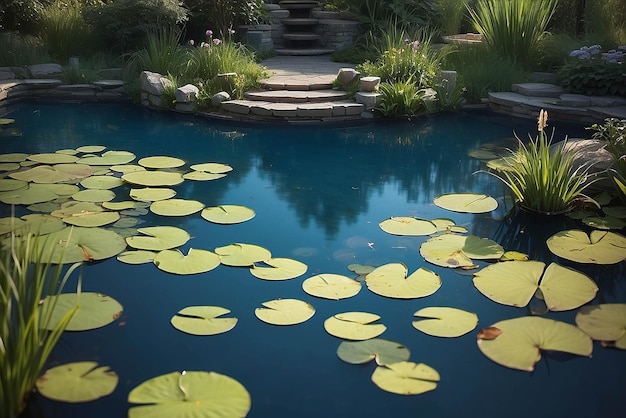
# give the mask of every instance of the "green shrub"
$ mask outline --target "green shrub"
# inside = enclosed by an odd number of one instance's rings
[[[331,59],[336,62],[348,63],[355,64],[361,64],[367,61],[375,61],[380,55],[376,51],[366,48],[360,44],[355,46],[335,51],[331,56]]]
[[[585,19],[586,27],[586,35],[594,38],[598,43],[606,45],[622,45],[626,44],[626,26],[624,22],[626,22],[626,3],[622,0],[586,0],[586,7]]]
[[[0,33],[0,66],[25,66],[43,63],[48,63],[53,61],[48,53],[47,49],[42,43],[40,39],[30,36],[22,36],[8,32],[6,33]]]
[[[83,18],[81,11],[81,3],[77,0],[55,0],[53,3],[45,7],[41,13],[40,23],[38,27],[39,36],[48,48],[51,54],[65,64],[71,56],[85,55],[85,50],[91,49],[90,46],[95,44],[95,37]]]
[[[595,124],[588,128],[595,131],[592,137],[599,140],[606,141],[606,148],[612,155],[614,159],[613,169],[609,170],[609,174],[614,181],[617,189],[621,194],[623,200],[626,201],[626,119],[606,118],[603,124]]]
[[[385,82],[381,83],[379,90],[380,95],[375,111],[386,117],[396,118],[399,117],[410,117],[422,113],[427,109],[424,100],[425,90],[419,88],[417,83],[413,82],[410,78],[403,81]]]
[[[380,33],[386,29],[387,23],[391,21],[399,28],[418,27],[423,27],[432,24],[437,12],[436,4],[436,0],[350,0],[350,4],[349,8],[366,27],[369,30],[376,33]]]
[[[3,0],[0,10],[0,31],[14,31],[19,32],[24,35],[31,34],[35,34],[40,14],[47,2],[40,0]]]
[[[591,47],[583,47],[570,53],[572,60],[561,68],[557,74],[561,85],[573,93],[579,93],[589,95],[613,95],[626,96],[626,55],[626,46],[620,47],[624,50],[614,50],[602,54],[600,45],[595,45]]]
[[[537,69],[539,69],[552,72],[557,70],[568,62],[569,52],[582,46],[584,42],[570,34],[565,33],[563,34],[546,34],[541,40],[538,46],[538,52]]]
[[[437,7],[438,25],[441,29],[443,35],[452,35],[460,33],[466,9],[466,0],[437,0],[436,7]]]
[[[266,20],[265,11],[262,0],[184,0],[184,4],[190,10],[190,19],[188,27],[188,32],[191,37],[197,37],[201,34],[208,28],[212,28],[215,34],[223,38],[227,36],[230,30],[235,30],[239,25],[263,23]]]

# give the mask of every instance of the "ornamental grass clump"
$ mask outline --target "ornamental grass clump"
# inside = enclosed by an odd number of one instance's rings
[[[583,197],[582,193],[593,181],[588,181],[588,165],[574,167],[575,151],[566,147],[566,139],[557,145],[552,146],[552,137],[548,138],[544,130],[547,124],[547,112],[542,110],[539,117],[538,128],[539,136],[525,145],[518,137],[519,147],[510,157],[504,157],[498,168],[498,173],[491,173],[503,182],[512,192],[516,200],[523,208],[536,212],[546,214],[553,214],[562,213],[571,209],[577,198]]]
[[[62,264],[56,264],[53,259],[45,262],[31,262],[30,260],[41,258],[46,246],[35,245],[34,235],[19,236],[13,233],[0,249],[0,416],[9,418],[16,417],[24,410],[27,398],[32,391],[39,376],[52,350],[78,307],[71,310],[55,325],[51,320],[54,308],[41,310],[41,302],[44,298],[60,294],[72,272],[82,264],[77,262],[65,270]]]

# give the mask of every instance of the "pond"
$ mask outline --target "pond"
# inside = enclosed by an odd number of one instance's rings
[[[216,181],[190,181],[174,186],[177,198],[197,200],[208,206],[244,205],[256,211],[254,219],[235,225],[210,224],[197,213],[186,218],[141,214],[139,227],[170,225],[185,229],[192,237],[181,249],[185,254],[190,248],[210,250],[236,242],[266,247],[274,257],[294,258],[308,266],[306,274],[287,281],[267,281],[253,277],[247,268],[222,266],[203,274],[177,275],[159,270],[154,264],[128,265],[111,258],[87,264],[83,271],[83,291],[106,293],[125,307],[119,320],[96,330],[65,333],[49,361],[53,365],[76,361],[96,361],[119,374],[119,384],[111,395],[85,404],[66,404],[39,397],[27,416],[111,418],[128,416],[128,393],[145,380],[175,371],[214,371],[234,378],[246,387],[253,401],[248,417],[264,418],[347,417],[457,417],[479,415],[490,417],[606,417],[623,410],[623,386],[626,379],[626,356],[623,351],[603,348],[595,342],[592,358],[545,353],[532,373],[508,369],[489,360],[477,349],[476,332],[499,321],[528,315],[527,309],[501,305],[486,298],[473,286],[471,272],[459,272],[429,264],[419,254],[420,245],[430,237],[403,237],[383,233],[378,223],[393,216],[412,216],[424,219],[449,218],[472,234],[496,240],[508,250],[519,250],[545,262],[557,261],[545,248],[545,238],[565,227],[581,227],[574,221],[561,217],[545,222],[522,214],[510,219],[506,215],[511,206],[500,183],[491,176],[477,172],[485,166],[467,153],[485,143],[510,141],[514,131],[521,137],[536,133],[535,120],[518,120],[487,112],[445,114],[399,123],[367,123],[356,126],[294,125],[245,125],[143,110],[130,105],[27,102],[16,105],[6,116],[17,120],[0,140],[1,152],[45,153],[91,145],[132,152],[139,158],[161,155],[185,160],[184,172],[193,164],[216,162],[231,165],[234,170]],[[388,329],[379,337],[400,343],[410,349],[410,361],[426,364],[440,372],[441,380],[435,390],[413,397],[384,392],[370,381],[376,364],[351,365],[340,360],[336,353],[341,340],[325,332],[324,321],[335,314],[352,311],[374,312]],[[312,297],[302,290],[302,281],[317,274],[338,274],[357,278],[347,267],[352,264],[379,266],[389,263],[404,263],[410,273],[423,266],[441,276],[442,287],[429,297],[403,300],[382,297],[363,287],[356,296],[339,301]],[[478,329],[457,338],[432,337],[412,328],[413,313],[427,306],[451,306],[478,314]],[[199,305],[226,307],[239,322],[230,332],[212,336],[194,336],[175,329],[169,321],[183,307]],[[294,326],[274,326],[258,320],[254,311],[266,301],[291,298],[306,301],[317,310],[310,320]],[[432,204],[438,194],[470,191],[494,196],[500,204],[495,211],[476,215],[450,212]],[[597,280],[600,290],[594,302],[626,302],[624,262],[603,268],[575,266]],[[585,136],[582,126],[557,126],[555,138]],[[549,318],[574,323],[575,311],[544,314]],[[116,201],[128,200],[130,185],[115,187]],[[2,216],[9,216],[10,209],[2,204]],[[75,291],[75,278],[65,290]],[[23,207],[17,207],[18,215],[29,212]]]

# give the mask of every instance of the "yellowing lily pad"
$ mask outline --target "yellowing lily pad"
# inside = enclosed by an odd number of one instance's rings
[[[238,318],[219,318],[231,312],[228,309],[215,306],[190,306],[179,311],[171,320],[171,324],[178,330],[194,335],[217,335],[229,331],[234,328],[238,321]]]
[[[210,181],[220,179],[226,177],[226,174],[211,173],[200,171],[192,171],[187,173],[183,174],[183,178],[186,180],[199,181]]]
[[[603,346],[616,348],[626,350],[626,304],[622,303],[612,303],[610,304],[588,305],[581,308],[578,312],[575,319],[577,326],[593,339],[601,342]]]
[[[66,314],[76,306],[78,307],[67,326],[66,331],[81,331],[99,328],[109,324],[118,319],[121,315],[123,308],[121,304],[111,297],[99,293],[87,292],[78,293],[64,293],[57,296],[50,296],[44,300],[43,305],[44,312],[52,306],[51,317],[46,329],[53,330]]]
[[[150,205],[142,202],[132,201],[123,201],[119,202],[103,202],[101,207],[111,210],[121,211],[129,209],[134,209],[142,207],[147,207]],[[144,205],[146,206],[141,206]]]
[[[417,364],[412,362],[402,361],[377,367],[371,378],[372,382],[382,390],[396,394],[403,395],[415,395],[424,393],[436,389],[437,385],[440,380],[440,375],[434,368],[422,363]]]
[[[182,183],[184,180],[181,174],[176,172],[170,172],[153,170],[155,171],[139,171],[129,172],[122,175],[122,179],[129,183],[138,185],[151,187],[164,186],[173,186]]]
[[[81,181],[81,185],[86,188],[91,189],[110,189],[118,187],[125,184],[123,180],[117,177],[104,175],[96,176],[89,177]]]
[[[500,321],[488,328],[495,332],[485,333],[481,332],[477,341],[478,347],[483,354],[493,361],[506,367],[526,371],[532,371],[541,358],[541,350],[559,351],[572,354],[590,357],[593,349],[591,338],[578,328],[566,323],[540,317],[529,316]],[[489,335],[488,339],[480,337],[484,335]]]
[[[257,245],[249,244],[236,243],[225,246],[216,248],[215,252],[220,256],[222,264],[230,266],[243,267],[250,267],[254,265],[254,263],[263,262],[271,258],[271,251]]]
[[[319,274],[305,280],[302,284],[303,290],[310,295],[326,299],[337,300],[348,298],[357,295],[362,287],[360,282],[342,275],[332,274]]]
[[[528,261],[529,258],[527,254],[515,251],[506,251],[502,256],[499,261]]]
[[[195,171],[206,172],[216,174],[220,174],[227,173],[233,170],[231,166],[226,164],[216,163],[210,162],[212,163],[206,163],[191,165],[190,168]]]
[[[469,231],[464,227],[456,225],[454,221],[450,219],[446,218],[438,218],[430,220],[436,227],[438,232],[454,233],[458,233],[463,234]]]
[[[407,347],[399,343],[383,339],[375,338],[362,341],[344,341],[338,346],[337,354],[340,359],[351,364],[364,364],[374,360],[378,366],[409,360],[410,352]]]
[[[127,151],[116,151],[112,150],[104,153],[100,156],[85,156],[77,161],[78,163],[85,164],[93,166],[110,166],[126,164],[132,161],[136,158],[135,154]]]
[[[42,153],[40,154],[34,154],[27,156],[28,160],[34,161],[43,164],[50,164],[73,163],[78,161],[78,157],[70,155],[63,154],[57,153]]]
[[[15,190],[24,188],[29,185],[27,181],[26,181],[7,178],[4,178],[0,179],[0,192],[12,191]]]
[[[50,184],[64,182],[69,182],[74,180],[81,179],[93,174],[93,170],[90,166],[78,164],[59,164],[55,166],[43,165],[34,167],[30,169],[16,172],[9,174],[9,177],[19,180],[43,184]],[[61,167],[69,167],[67,166],[75,168],[75,170],[61,169]]]
[[[355,340],[359,341],[366,340],[377,337],[386,330],[386,326],[382,324],[372,324],[380,319],[378,315],[365,312],[348,312],[337,314],[325,320],[324,325],[325,330],[331,335],[347,340]]]
[[[431,271],[424,268],[420,268],[407,277],[408,270],[404,264],[398,263],[390,263],[377,268],[366,276],[365,281],[369,290],[379,295],[392,298],[409,299],[425,297],[434,293],[441,287],[441,281],[438,275]]]
[[[220,264],[220,259],[218,255],[207,250],[197,249],[190,248],[186,256],[177,250],[164,250],[159,252],[155,257],[153,261],[156,266],[161,270],[174,274],[185,275],[204,273],[214,269]]]
[[[211,207],[204,209],[201,214],[204,219],[211,222],[219,224],[234,224],[244,222],[251,219],[255,216],[255,211],[245,206],[233,205],[220,205],[222,206]]]
[[[133,248],[147,250],[160,251],[177,247],[184,245],[191,237],[188,232],[180,228],[171,226],[156,226],[137,229],[137,232],[143,235],[139,235],[126,238],[126,243]]]
[[[411,217],[393,217],[380,223],[379,225],[382,230],[390,234],[405,236],[416,236],[431,235],[437,231],[437,227],[430,221]]]
[[[113,200],[116,196],[114,192],[110,190],[92,189],[86,189],[72,195],[72,199],[77,201],[88,202],[105,202]]]
[[[474,265],[473,259],[499,259],[504,253],[503,248],[496,242],[486,238],[482,238],[472,235],[464,236],[452,234],[447,234],[436,236],[429,239],[420,246],[420,254],[429,262],[438,266],[454,268],[459,267],[470,267]]]
[[[176,195],[176,191],[172,189],[168,188],[154,188],[146,187],[148,188],[135,189],[131,189],[129,196],[133,199],[138,201],[147,202],[151,202],[169,199]]]
[[[110,170],[114,172],[125,173],[133,172],[138,171],[145,171],[147,170],[143,167],[138,165],[132,164],[123,164],[119,165],[114,165],[110,167]]]
[[[96,362],[85,361],[63,364],[49,369],[36,381],[36,386],[39,393],[48,398],[57,401],[74,403],[87,402],[92,401],[111,394],[118,384],[118,375],[107,366],[98,367]]]
[[[20,164],[16,163],[0,163],[0,171],[11,171],[18,170],[21,166]]]
[[[474,313],[451,307],[428,307],[421,309],[414,313],[414,317],[423,318],[413,322],[413,327],[420,331],[433,336],[451,338],[462,336],[475,329],[478,323],[478,316]]]
[[[121,253],[117,256],[117,260],[124,263],[129,264],[136,265],[141,264],[152,263],[157,253],[152,251],[144,250],[132,250],[130,251],[125,251]]]
[[[201,211],[205,206],[204,204],[196,200],[174,199],[167,199],[153,202],[150,206],[150,211],[158,215],[165,216],[187,216]]]
[[[59,195],[52,190],[44,187],[36,187],[42,185],[32,184],[27,187],[3,192],[0,193],[0,202],[10,205],[30,205],[38,203],[48,202],[57,198]]]
[[[611,232],[595,230],[591,232],[589,236],[584,232],[579,230],[569,230],[567,231],[562,231],[554,235],[547,240],[547,245],[550,251],[554,254],[565,259],[581,263],[606,264],[613,264],[618,263],[626,259],[626,236]]]
[[[302,323],[308,320],[314,315],[315,311],[314,307],[308,303],[297,299],[277,299],[272,301],[262,302],[263,308],[256,308],[255,311],[257,318],[264,322],[275,325],[293,325]]]
[[[451,211],[465,213],[485,213],[495,210],[498,206],[497,201],[492,197],[484,194],[462,193],[455,194],[446,194],[438,196],[434,200],[435,205]]]
[[[20,153],[2,153],[4,154],[0,154],[0,162],[14,162],[19,163],[27,159],[29,155],[30,154]]]
[[[51,215],[55,217],[62,218],[73,216],[80,216],[102,212],[104,211],[101,205],[93,202],[69,201],[61,204],[60,208],[51,212]]]
[[[131,391],[128,396],[128,403],[142,405],[129,408],[128,418],[153,418],[157,417],[178,418],[241,418],[246,416],[251,407],[251,398],[246,388],[233,378],[214,372],[192,371],[183,371],[182,373],[174,372],[153,378],[142,383]]]
[[[120,219],[120,216],[118,212],[108,212],[102,211],[102,212],[83,214],[76,214],[68,217],[62,218],[64,222],[70,225],[85,227],[98,227],[108,225],[114,223]]]
[[[183,166],[186,162],[183,160],[178,158],[165,156],[152,156],[150,157],[141,158],[137,163],[145,168],[158,169],[175,168]]]
[[[105,150],[106,148],[105,146],[99,145],[85,145],[87,146],[83,146],[76,148],[76,151],[80,153],[99,153]]]
[[[288,280],[303,275],[307,270],[307,265],[296,260],[285,258],[272,258],[262,262],[270,267],[266,267],[254,265],[250,270],[251,274],[258,278],[266,280]]]

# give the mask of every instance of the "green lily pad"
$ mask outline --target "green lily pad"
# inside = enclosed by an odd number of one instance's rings
[[[171,226],[156,226],[137,229],[137,231],[140,235],[126,238],[126,243],[131,247],[137,249],[160,251],[177,247],[184,245],[191,237],[188,232],[180,228]]]
[[[338,346],[337,354],[340,359],[351,364],[364,364],[374,360],[378,366],[409,360],[410,352],[407,347],[399,343],[383,339],[375,338],[362,341],[344,341]]]
[[[190,306],[179,311],[171,320],[171,324],[178,330],[194,335],[215,335],[227,332],[234,328],[238,321],[238,318],[219,318],[231,312],[229,310],[221,307],[213,306]]]
[[[153,170],[155,171],[141,171],[129,172],[122,175],[122,179],[129,183],[137,185],[152,187],[163,186],[173,186],[182,183],[184,180],[180,173],[174,172],[159,171]]]
[[[152,169],[160,169],[175,168],[183,166],[186,162],[183,160],[178,158],[165,156],[152,156],[150,157],[145,157],[140,159],[137,163],[141,166]]]
[[[143,167],[138,165],[132,164],[123,164],[119,165],[113,165],[110,167],[111,171],[119,173],[128,173],[138,171],[146,171],[146,168]]]
[[[226,174],[212,173],[205,172],[201,171],[194,171],[183,174],[183,178],[186,180],[197,181],[211,181],[220,179],[226,177]]]
[[[305,292],[310,295],[326,299],[337,300],[349,298],[358,294],[362,286],[360,282],[342,275],[332,274],[320,274],[307,279],[302,283],[302,287]]]
[[[119,202],[103,202],[101,207],[111,210],[121,211],[129,209],[133,209],[143,207],[147,207],[150,205],[146,203],[145,206],[142,206],[143,202],[131,201],[121,201]]]
[[[591,217],[587,217],[582,219],[583,223],[591,227],[604,230],[620,230],[626,227],[626,221],[612,216],[598,217],[600,216],[595,216]]]
[[[598,288],[594,281],[587,276],[575,270],[552,263],[544,270],[545,264],[538,261],[511,261],[493,264],[476,273],[473,282],[476,287],[482,294],[495,301],[502,304],[521,307],[527,305],[537,290],[541,290],[547,309],[554,311],[563,311],[577,308],[592,300],[596,295]],[[541,277],[541,284],[538,283]]]
[[[493,361],[506,367],[526,371],[533,371],[536,364],[541,360],[541,350],[558,351],[577,355],[590,357],[593,347],[591,338],[578,328],[566,323],[540,317],[528,316],[501,321],[492,325],[487,331],[483,330],[479,334],[477,341],[478,347],[483,354]]]
[[[452,338],[461,336],[475,329],[478,323],[478,316],[474,313],[468,312],[460,309],[448,307],[428,307],[421,309],[414,313],[415,317],[423,318],[412,323],[414,328],[429,335],[440,337]]]
[[[259,279],[268,280],[289,280],[303,275],[308,269],[307,265],[296,260],[285,258],[273,258],[263,261],[263,263],[271,267],[266,267],[254,265],[250,270],[251,274]]]
[[[191,165],[190,168],[195,171],[206,172],[216,174],[222,174],[227,173],[233,170],[231,166],[226,164],[216,163],[210,162],[212,163],[206,163]]]
[[[121,253],[117,256],[117,260],[124,263],[129,264],[136,265],[141,264],[152,263],[157,253],[152,251],[144,250],[131,250],[129,251],[125,251]]]
[[[251,219],[255,216],[255,211],[245,206],[233,205],[220,205],[222,206],[211,207],[204,209],[201,214],[202,218],[210,222],[221,224],[232,224],[241,223]]]
[[[294,325],[302,323],[308,320],[314,315],[315,311],[314,307],[308,303],[297,299],[277,299],[261,303],[263,308],[255,308],[255,315],[262,321],[274,325]]]
[[[436,370],[429,366],[422,363],[417,364],[412,362],[402,361],[377,367],[371,378],[372,382],[381,389],[388,392],[401,395],[415,395],[424,393],[436,389],[437,385],[440,380],[440,375]]]
[[[17,163],[0,163],[0,171],[12,171],[17,170],[21,168],[21,165]]]
[[[0,236],[4,235],[10,232],[14,231],[18,234],[20,234],[21,229],[26,225],[25,221],[19,218],[13,217],[6,217],[4,218],[0,218]]]
[[[15,121],[15,119],[7,118],[0,118],[0,126],[3,126],[13,124]]]
[[[581,308],[578,312],[575,319],[577,326],[593,339],[601,342],[603,346],[616,348],[626,350],[626,304],[622,303],[613,303],[611,304],[588,305]]]
[[[113,200],[116,196],[114,192],[110,190],[92,189],[87,189],[78,192],[72,195],[72,199],[77,201],[88,202],[105,202]]]
[[[63,221],[50,215],[40,214],[30,214],[22,216],[21,218],[0,218],[0,236],[12,231],[18,236],[30,234],[37,235],[44,235],[64,229],[65,225]]]
[[[390,263],[377,268],[366,276],[365,281],[369,290],[379,295],[392,298],[407,299],[419,298],[428,296],[436,292],[441,287],[441,281],[438,275],[431,271],[424,268],[420,268],[407,277],[408,270],[404,264],[400,263]]]
[[[612,216],[613,217],[622,219],[626,219],[626,206],[608,206],[602,208],[603,212],[608,216]]]
[[[28,186],[28,182],[26,181],[13,179],[3,178],[1,179],[0,180],[0,192],[12,191],[24,188]]]
[[[31,184],[30,187],[36,190],[49,190],[55,192],[59,196],[71,196],[80,191],[79,187],[75,185],[69,184]]]
[[[381,222],[379,225],[382,230],[390,234],[405,236],[416,236],[431,235],[437,231],[437,227],[430,221],[411,217],[393,217]]]
[[[135,189],[131,189],[129,196],[134,200],[144,202],[151,202],[169,199],[176,195],[176,191],[172,189],[168,188],[154,188],[146,187],[148,188]]]
[[[34,154],[27,156],[28,160],[34,161],[38,163],[45,164],[54,164],[73,163],[77,162],[78,158],[76,156],[57,153],[42,153],[40,154]]]
[[[236,243],[225,246],[216,248],[215,251],[221,258],[221,263],[225,265],[239,267],[251,267],[256,263],[265,261],[271,259],[271,251],[257,245],[249,244]]]
[[[42,165],[26,170],[16,172],[9,174],[9,177],[19,180],[43,184],[49,184],[65,182],[69,182],[82,179],[91,176],[94,172],[93,168],[87,165],[79,164],[57,164],[53,166]]]
[[[528,261],[529,258],[527,254],[515,251],[506,251],[502,256],[499,261]]]
[[[462,193],[455,194],[446,194],[438,196],[434,200],[435,205],[451,211],[465,213],[484,213],[494,211],[498,206],[497,201],[492,197],[484,194]]]
[[[42,306],[45,314],[49,306],[53,307],[50,320],[46,329],[53,330],[66,314],[78,304],[78,307],[67,326],[66,331],[81,331],[99,328],[109,324],[118,319],[121,315],[123,308],[121,304],[111,297],[99,293],[89,292],[83,292],[79,294],[75,293],[64,293],[57,296],[51,296],[45,299]]]
[[[329,334],[342,339],[349,340],[358,340],[356,341],[368,340],[379,336],[386,330],[386,326],[382,324],[372,324],[380,319],[378,315],[365,312],[348,312],[337,314],[325,320],[324,327]]]
[[[99,204],[92,202],[69,201],[61,204],[60,208],[51,212],[51,215],[55,217],[62,218],[73,216],[80,216],[97,213],[103,212],[105,210]]]
[[[96,176],[89,177],[81,181],[81,185],[86,188],[91,189],[110,189],[115,188],[121,186],[125,184],[123,180],[117,177],[104,175]]]
[[[118,384],[118,375],[107,366],[98,367],[98,363],[86,361],[63,364],[49,369],[36,381],[36,386],[39,393],[48,398],[57,401],[73,403],[87,402],[92,401],[111,394]]]
[[[76,148],[76,151],[80,153],[99,153],[105,150],[106,148],[105,146],[99,145],[85,145],[87,146],[83,146]]]
[[[214,372],[192,371],[183,371],[182,373],[174,372],[147,380],[132,390],[128,396],[128,403],[142,405],[129,408],[128,418],[153,418],[157,417],[178,418],[242,418],[247,415],[251,407],[251,398],[246,388],[233,378]]]
[[[4,154],[0,154],[0,162],[6,163],[7,162],[14,162],[19,163],[26,160],[28,158],[29,154],[21,153],[2,153]]]
[[[454,233],[458,233],[463,234],[469,232],[466,228],[456,225],[454,221],[450,219],[446,218],[437,218],[430,221],[436,226],[438,232]]]
[[[554,235],[547,240],[547,246],[552,253],[562,258],[581,263],[606,264],[613,264],[618,263],[626,259],[626,237],[613,232],[593,230],[589,236],[585,232],[578,230],[569,230],[567,231],[562,231]]]
[[[354,263],[347,266],[347,270],[351,271],[360,276],[364,276],[371,272],[375,270],[376,267],[367,265],[363,265]]]
[[[204,204],[196,200],[174,199],[167,199],[153,202],[150,206],[150,211],[158,215],[165,216],[187,216],[201,211],[205,206]]]
[[[55,153],[70,155],[74,155],[79,154],[77,153],[79,152],[74,149],[62,149],[54,151],[57,152]]]
[[[566,216],[572,219],[581,220],[585,218],[590,217],[597,216],[597,212],[593,211],[579,210],[577,211],[572,211],[566,214]]]
[[[93,213],[81,215],[74,215],[69,217],[63,218],[64,222],[70,225],[85,227],[98,227],[108,225],[114,223],[120,219],[120,214],[117,212],[99,212],[97,213]]]
[[[0,202],[10,205],[30,205],[38,203],[48,202],[55,199],[59,196],[51,189],[46,188],[41,185],[36,184],[32,184],[27,187],[3,192],[0,193]]]
[[[77,161],[78,163],[85,164],[93,166],[112,166],[126,164],[132,161],[136,158],[135,154],[127,151],[115,151],[111,150],[104,153],[100,156],[85,156],[81,158]]]
[[[207,250],[197,249],[190,248],[186,256],[178,250],[164,250],[159,252],[155,257],[153,261],[156,266],[161,270],[174,274],[185,275],[197,274],[207,272],[216,268],[220,263],[220,259],[218,255]]]
[[[468,151],[468,156],[478,159],[483,160],[491,160],[499,158],[499,155],[493,151],[481,148],[477,149],[472,149]]]
[[[503,248],[496,242],[486,238],[482,238],[472,235],[464,236],[452,234],[447,234],[436,236],[429,239],[420,246],[420,254],[429,262],[438,266],[454,268],[459,267],[471,267],[475,265],[472,259],[484,260],[485,259],[499,259],[504,253]]]

